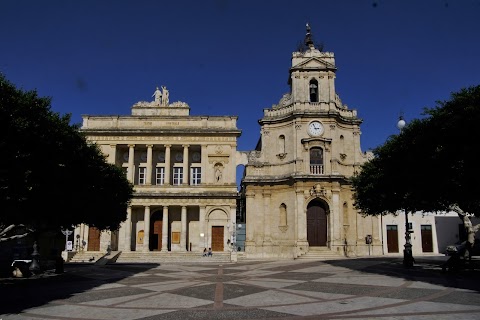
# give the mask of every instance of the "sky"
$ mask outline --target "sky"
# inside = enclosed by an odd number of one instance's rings
[[[449,100],[451,93],[480,83],[480,0],[235,0],[186,0],[164,1],[142,0],[72,0],[50,1],[0,0],[0,72],[19,89],[37,90],[39,95],[52,97],[52,111],[72,114],[72,123],[81,123],[81,115],[129,115],[133,104],[139,101],[151,101],[155,87],[165,85],[170,93],[170,102],[181,101],[189,103],[191,115],[217,115],[238,116],[237,127],[242,130],[237,149],[241,151],[253,150],[260,136],[259,120],[263,114],[263,109],[278,103],[283,94],[289,92],[288,79],[292,53],[305,36],[305,23],[310,24],[315,42],[324,44],[324,50],[335,54],[337,68],[336,89],[343,103],[356,110],[363,121],[361,128],[361,151],[368,151],[384,143],[389,136],[398,133],[396,124],[401,113],[407,121],[422,117],[422,109],[434,107],[439,100]]]

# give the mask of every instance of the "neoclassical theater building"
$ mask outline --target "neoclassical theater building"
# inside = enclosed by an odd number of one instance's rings
[[[155,100],[151,102],[139,102],[132,106],[130,116],[100,116],[84,115],[81,130],[87,135],[88,140],[99,145],[109,162],[123,168],[128,178],[134,185],[134,196],[127,212],[127,219],[117,233],[99,232],[96,228],[80,225],[75,231],[86,244],[85,250],[92,251],[104,250],[109,244],[113,250],[127,251],[202,251],[206,246],[216,251],[223,251],[233,235],[236,215],[236,203],[238,195],[236,180],[236,154],[237,138],[241,133],[236,126],[237,116],[190,116],[190,106],[183,102],[169,103],[168,90],[163,87],[154,92]]]
[[[100,116],[84,115],[81,129],[92,143],[99,145],[109,162],[123,168],[128,178],[135,186],[135,193],[128,210],[127,218],[118,232],[106,233],[84,225],[78,226],[75,231],[77,238],[86,242],[86,251],[104,250],[109,244],[114,251],[201,251],[209,246],[214,251],[229,251],[235,241],[236,226],[240,224],[245,227],[244,253],[247,258],[288,259],[296,258],[318,248],[349,256],[373,254],[381,254],[380,224],[377,217],[364,217],[353,207],[353,190],[348,178],[357,172],[369,155],[360,149],[360,120],[356,112],[342,103],[335,89],[336,68],[334,54],[316,49],[308,27],[304,47],[293,53],[289,73],[290,92],[283,95],[277,105],[264,109],[263,118],[258,121],[262,134],[254,151],[237,151],[237,139],[242,134],[236,125],[237,116],[190,116],[190,106],[183,102],[170,103],[168,90],[164,87],[155,91],[153,101],[136,103],[131,109],[131,115]],[[245,170],[239,192],[236,183],[236,165],[245,165]],[[241,204],[238,209],[240,218],[236,219],[237,203]],[[372,240],[370,244],[365,243],[367,235]]]

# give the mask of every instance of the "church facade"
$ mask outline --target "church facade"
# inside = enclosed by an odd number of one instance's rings
[[[348,109],[341,101],[335,90],[336,65],[333,53],[321,51],[314,47],[308,26],[303,50],[293,53],[289,77],[290,92],[284,95],[277,104],[264,110],[263,118],[259,120],[261,136],[255,151],[249,153],[245,174],[242,183],[242,195],[245,200],[246,234],[245,247],[247,256],[253,258],[297,258],[315,248],[327,249],[342,255],[355,256],[381,253],[380,225],[378,217],[364,217],[354,208],[353,191],[349,178],[355,174],[370,155],[361,151],[360,143],[360,120],[355,110]]]

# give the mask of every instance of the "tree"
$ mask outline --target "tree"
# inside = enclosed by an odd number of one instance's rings
[[[96,145],[88,143],[85,137],[79,130],[79,125],[70,125],[70,115],[61,115],[51,111],[50,98],[38,97],[37,92],[19,90],[0,73],[0,155],[0,207],[2,211],[0,215],[0,242],[25,236],[33,230],[44,229],[56,229],[84,223],[94,226],[101,230],[116,230],[121,222],[126,219],[126,210],[129,202],[133,195],[133,187],[126,178],[120,168],[108,163]],[[24,231],[20,234],[14,233],[19,226]]]
[[[367,215],[379,215],[403,209],[407,212],[424,211],[447,211],[455,204],[467,212],[480,216],[480,173],[478,169],[476,153],[478,146],[476,127],[480,121],[480,86],[473,86],[451,94],[451,99],[447,101],[438,101],[436,107],[424,110],[425,118],[412,120],[399,134],[389,137],[385,143],[373,150],[374,158],[362,166],[360,173],[351,179],[355,190],[355,206]]]

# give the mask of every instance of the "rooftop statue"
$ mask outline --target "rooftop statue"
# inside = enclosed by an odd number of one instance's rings
[[[162,105],[164,106],[168,106],[169,104],[169,92],[165,86],[162,86],[163,96],[162,101]],[[158,86],[157,89],[158,91]]]
[[[156,108],[160,107],[181,108],[189,108],[188,104],[184,102],[176,101],[170,104],[169,97],[169,92],[166,86],[161,85],[160,89],[157,85],[155,92],[151,95],[155,99],[152,101],[140,101],[134,104],[133,107],[138,108]]]
[[[152,96],[153,98],[154,96],[154,100],[155,104],[161,104],[162,100],[162,93],[158,87],[156,87],[156,89]]]

